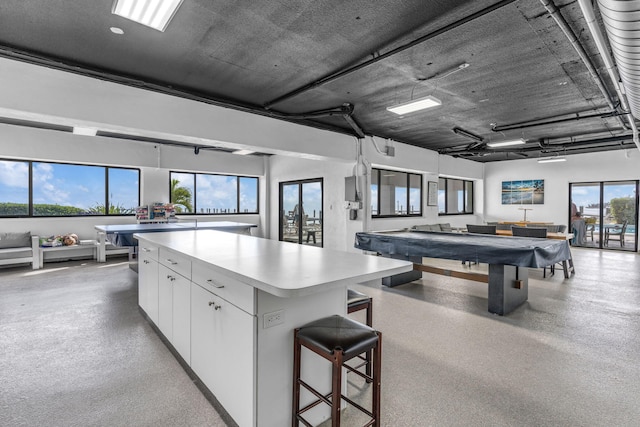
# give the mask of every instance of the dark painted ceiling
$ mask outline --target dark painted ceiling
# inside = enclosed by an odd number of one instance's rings
[[[622,116],[614,90],[576,2],[556,0],[555,4],[599,73],[611,99],[607,99],[578,53],[541,1],[435,0],[372,1],[368,0],[226,0],[185,0],[164,33],[111,14],[113,0],[72,1],[66,0],[3,0],[0,4],[0,55],[83,73],[107,79],[350,134],[373,135],[482,162],[634,148],[626,116]],[[428,95],[441,99],[442,106],[400,117],[386,110],[387,106]],[[523,137],[528,144],[508,150],[486,148],[486,142]],[[478,139],[452,132],[455,127],[476,135]],[[108,29],[115,26],[125,31],[118,36]]]

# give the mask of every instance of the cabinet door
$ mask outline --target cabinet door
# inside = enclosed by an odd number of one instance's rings
[[[162,265],[159,265],[158,294],[158,321],[157,325],[164,336],[172,343],[173,338],[173,283],[179,275]]]
[[[175,348],[185,361],[190,365],[190,307],[191,303],[190,292],[190,281],[179,274],[175,274],[176,279],[173,282],[172,333],[172,337],[171,342]]]
[[[212,393],[216,394],[216,369],[219,369],[220,361],[218,352],[216,352],[215,332],[214,323],[215,325],[214,307],[217,299],[215,295],[195,284],[191,282],[191,367],[192,369]]]
[[[139,262],[139,304],[154,324],[158,325],[158,262],[141,253],[141,256]]]
[[[218,373],[217,398],[239,426],[249,426],[254,425],[255,389],[254,377],[255,339],[255,317],[246,313],[227,301],[222,299],[220,307],[216,312],[215,339],[218,344],[217,349],[219,353],[220,369]]]
[[[241,310],[220,297],[192,282],[191,287],[191,324],[192,328],[191,367],[198,376],[240,427],[254,425],[254,372],[255,317]]]

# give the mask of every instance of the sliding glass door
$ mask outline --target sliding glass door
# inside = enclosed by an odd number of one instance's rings
[[[294,181],[280,183],[280,223],[279,240],[308,245],[322,247],[323,235],[323,220],[322,216],[323,196],[323,179],[312,179],[314,180]]]
[[[571,216],[570,223],[577,224],[584,221],[584,226],[576,227],[577,237],[574,241],[573,245],[609,249],[613,249],[629,251],[637,251],[638,237],[637,229],[638,217],[638,189],[639,181],[620,181],[577,183],[570,184],[570,196]]]

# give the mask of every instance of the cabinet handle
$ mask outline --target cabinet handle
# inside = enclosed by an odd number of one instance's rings
[[[215,305],[214,308],[215,310],[219,310],[221,309],[221,305]]]
[[[151,249],[144,247],[141,249],[145,252],[151,252]]]
[[[149,264],[149,261],[145,259],[143,262],[146,264]]]
[[[210,306],[214,306],[215,304],[215,302],[213,301],[209,301],[208,304]]]
[[[220,284],[217,284],[214,280],[210,279],[208,279],[207,282],[216,288],[224,288],[224,285]]]
[[[176,278],[170,275],[167,275],[167,279],[169,279],[171,281],[175,281],[176,279]]]
[[[166,259],[166,261],[172,265],[176,265],[179,263],[171,259]]]

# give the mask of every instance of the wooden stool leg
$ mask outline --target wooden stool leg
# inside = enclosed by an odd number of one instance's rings
[[[381,368],[382,346],[382,335],[379,331],[377,332],[378,338],[378,342],[374,349],[373,364],[374,373],[373,376],[373,388],[372,392],[373,396],[372,409],[373,417],[375,421],[373,426],[377,427],[381,426],[380,414],[381,390]]]
[[[367,376],[371,377],[372,373],[372,350],[366,352],[365,358],[366,362],[365,372]],[[366,312],[366,324],[370,327],[372,327],[372,310],[373,308],[372,303],[372,299],[370,299],[367,305]]]
[[[298,329],[294,329],[294,356],[293,379],[293,402],[292,407],[293,411],[292,418],[292,427],[297,427],[299,424],[297,417],[299,409],[300,399],[300,383],[299,383],[301,368],[300,364],[301,358],[301,348],[298,337]]]
[[[332,414],[332,427],[340,427],[341,391],[342,379],[343,351],[334,351],[334,356],[332,374],[332,406],[331,410]]]

